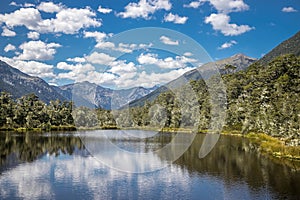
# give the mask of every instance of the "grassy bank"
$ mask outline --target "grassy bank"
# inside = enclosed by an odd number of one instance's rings
[[[250,140],[251,143],[255,145],[258,151],[259,152],[273,160],[273,161],[281,164],[285,164],[296,170],[300,170],[300,146],[289,146],[285,144],[285,138],[276,138],[263,133],[257,133],[251,132],[247,134],[241,134],[240,131],[225,131],[221,133],[224,135],[229,135],[233,136],[244,137]]]

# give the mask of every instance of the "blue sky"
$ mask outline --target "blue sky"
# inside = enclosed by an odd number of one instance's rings
[[[247,0],[180,0],[92,0],[76,1],[72,0],[58,1],[45,1],[35,0],[21,1],[1,0],[0,13],[0,59],[28,74],[40,77],[52,84],[60,85],[85,80],[109,87],[120,88],[130,87],[139,85],[147,87],[165,83],[192,69],[208,61],[226,58],[238,53],[242,53],[251,57],[259,58],[281,42],[290,37],[300,30],[300,0],[265,0],[261,1]],[[203,47],[202,52],[193,50],[193,40]],[[129,32],[131,36],[121,33],[139,27],[139,31]],[[147,29],[143,32],[144,27],[157,27],[166,29]]]

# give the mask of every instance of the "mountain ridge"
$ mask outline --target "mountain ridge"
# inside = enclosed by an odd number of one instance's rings
[[[200,75],[200,70],[205,69],[209,70],[210,68],[217,69],[219,70],[220,74],[234,73],[239,71],[244,70],[251,64],[257,61],[257,60],[258,59],[249,57],[241,53],[239,53],[230,57],[212,62],[207,63],[195,69],[189,71],[185,73],[179,77],[160,87],[156,90],[141,98],[130,102],[130,107],[141,106],[147,101],[151,101],[155,99],[159,94],[168,90],[168,88],[172,89],[180,86],[184,84],[188,81],[194,80],[198,80],[202,78],[201,73]],[[234,67],[235,68],[226,69],[226,65],[229,65]],[[202,75],[204,75],[205,71],[204,73]]]

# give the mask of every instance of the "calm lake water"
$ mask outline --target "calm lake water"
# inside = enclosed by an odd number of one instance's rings
[[[167,159],[169,155],[158,153],[162,149],[174,139],[174,134],[157,134],[147,131],[96,131],[87,131],[89,132],[33,134],[0,133],[0,199],[295,199],[300,198],[300,173],[286,166],[278,164],[257,153],[247,139],[229,136],[221,136],[218,142],[209,154],[201,160],[198,156],[205,135],[196,135],[191,146],[175,161],[171,163]],[[181,141],[189,137],[186,133],[180,140],[175,142],[170,155],[175,155],[177,147],[182,148]]]

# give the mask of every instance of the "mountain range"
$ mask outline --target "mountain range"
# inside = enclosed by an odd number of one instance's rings
[[[268,63],[276,57],[285,54],[294,54],[299,57],[300,53],[300,31],[293,36],[280,44],[267,54],[258,60],[241,54],[237,54],[228,58],[213,62],[208,63],[203,65],[199,68],[189,71],[172,81],[160,87],[156,86],[152,88],[135,87],[133,88],[118,90],[109,89],[89,82],[84,82],[66,85],[58,87],[50,85],[45,81],[43,79],[26,74],[2,61],[0,61],[0,91],[5,91],[11,94],[15,99],[30,93],[36,94],[39,98],[41,100],[48,103],[52,100],[60,99],[61,101],[70,100],[74,101],[76,105],[84,105],[90,107],[100,107],[106,109],[117,109],[130,103],[130,106],[137,106],[142,105],[147,101],[152,101],[161,93],[171,88],[171,89],[177,87],[190,80],[198,80],[205,77],[205,69],[213,68],[218,70],[220,74],[235,73],[235,72],[247,69],[247,67],[256,62],[261,63]]]
[[[126,89],[116,90],[105,88],[95,84],[87,82],[83,82],[74,84],[70,84],[58,87],[49,84],[41,78],[28,75],[0,60],[0,91],[4,91],[10,93],[14,99],[20,98],[20,97],[28,94],[33,93],[39,97],[39,99],[47,103],[48,103],[52,100],[70,101],[70,100],[74,101],[77,106],[83,105],[86,106],[96,108],[100,107],[104,109],[119,108],[132,101],[140,98],[144,96],[157,89],[157,85],[151,88],[137,87]]]

